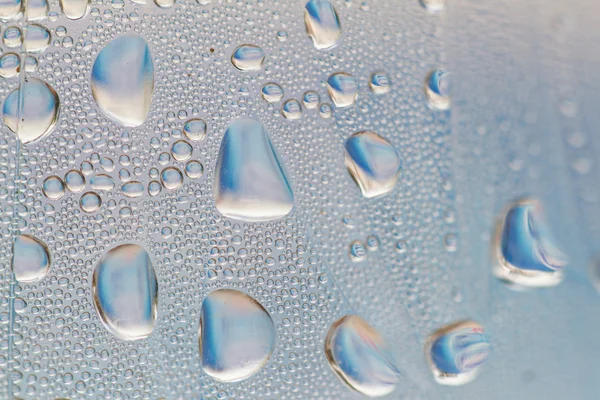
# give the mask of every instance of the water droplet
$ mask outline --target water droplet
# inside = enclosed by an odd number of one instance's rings
[[[420,0],[421,5],[429,11],[432,12],[438,12],[443,10],[445,6],[446,0]]]
[[[83,211],[90,213],[97,211],[100,207],[102,202],[100,197],[97,193],[93,192],[85,192],[80,199],[80,206]]]
[[[231,62],[238,70],[246,72],[247,71],[256,71],[262,68],[265,58],[265,52],[259,47],[254,45],[246,44],[237,47],[231,57]]]
[[[161,8],[168,8],[173,7],[176,1],[174,0],[154,0],[156,5]]]
[[[330,327],[325,342],[325,354],[334,372],[347,384],[353,389],[365,395],[373,397],[386,395],[394,391],[400,377],[400,372],[394,364],[392,356],[386,343],[377,331],[361,318],[355,315],[346,315],[338,320]]]
[[[157,315],[158,287],[155,272],[148,253],[140,246],[133,244],[123,244],[109,251],[95,267],[92,284],[94,301],[97,313],[102,321],[113,334],[123,340],[134,340],[147,337],[152,333]]]
[[[103,190],[108,191],[114,189],[115,185],[113,178],[107,175],[103,174],[99,174],[92,177],[90,181],[90,184],[93,190]]]
[[[353,178],[360,188],[364,197],[370,198],[384,195],[393,189],[397,181],[400,171],[400,158],[398,152],[392,144],[374,132],[365,131],[356,133],[349,137],[345,143],[345,163],[348,170]]]
[[[91,3],[91,0],[60,0],[60,4],[62,11],[65,15],[69,19],[75,20],[83,18],[87,13],[89,4]]]
[[[184,124],[183,131],[185,136],[190,140],[195,141],[199,141],[204,139],[206,135],[207,130],[207,126],[204,120],[200,119],[190,119]]]
[[[379,238],[375,235],[371,235],[367,237],[366,244],[368,250],[371,251],[375,251],[379,248],[380,242]]]
[[[114,39],[101,50],[93,64],[91,80],[92,94],[97,104],[105,115],[124,126],[134,127],[143,124],[150,110],[154,86],[154,66],[148,45],[144,39],[136,35],[125,35]]]
[[[188,177],[192,179],[195,179],[200,177],[203,175],[204,169],[203,165],[200,162],[193,160],[187,163],[185,167],[185,172]]]
[[[49,6],[46,0],[28,0],[26,3],[26,16],[28,21],[42,20],[48,17]]]
[[[425,92],[429,107],[435,110],[447,110],[451,107],[450,90],[450,74],[442,69],[435,69],[428,74],[425,84]]]
[[[44,243],[34,237],[27,235],[20,235],[15,238],[13,245],[12,268],[16,279],[20,282],[33,282],[42,279],[48,271],[50,267],[50,255],[48,249]]]
[[[350,245],[350,257],[352,261],[357,262],[363,261],[366,259],[367,253],[364,245],[361,241],[357,240],[354,240]]]
[[[10,20],[16,17],[21,11],[21,0],[0,0],[0,19],[5,21]]]
[[[60,177],[56,176],[50,176],[43,181],[42,188],[43,193],[49,200],[57,200],[63,197],[65,191],[65,187],[64,183]]]
[[[148,192],[150,196],[157,196],[162,190],[162,185],[157,181],[151,181],[148,186]]]
[[[29,24],[26,29],[25,41],[24,42],[26,51],[32,53],[40,53],[44,51],[48,46],[50,42],[50,32],[43,26],[36,24]]]
[[[319,113],[320,117],[326,119],[331,118],[333,114],[333,110],[331,105],[327,103],[323,103],[319,105]]]
[[[336,11],[332,4],[327,0],[311,0],[306,4],[304,17],[307,34],[311,37],[314,45],[318,50],[325,50],[333,48],[337,45],[342,33],[339,19]]]
[[[229,289],[220,289],[209,293],[202,303],[199,333],[199,347],[202,366],[206,373],[219,381],[228,382],[234,382],[246,379],[259,371],[267,362],[273,350],[275,343],[275,327],[269,314],[256,300],[242,292]]]
[[[12,53],[5,53],[0,59],[0,76],[4,78],[10,78],[15,76],[18,74],[20,63],[20,58],[18,54]]]
[[[247,221],[268,221],[280,218],[288,214],[293,208],[294,198],[291,188],[279,158],[268,136],[260,122],[249,118],[240,118],[230,124],[222,140],[216,167],[214,190],[216,206],[220,213],[227,217]]]
[[[290,120],[295,120],[300,118],[302,114],[302,109],[300,103],[295,99],[289,99],[283,103],[282,108],[282,113],[284,117]]]
[[[267,83],[262,86],[261,91],[262,97],[268,102],[278,102],[284,97],[284,92],[282,88],[278,84],[270,82],[272,83]]]
[[[378,94],[384,94],[390,92],[390,83],[389,78],[385,72],[377,72],[372,74],[369,83],[369,85],[373,93]]]
[[[171,150],[173,157],[176,161],[186,161],[191,158],[192,153],[193,149],[191,145],[187,142],[183,140],[179,140],[173,144]]]
[[[490,345],[485,335],[483,327],[473,321],[461,321],[439,329],[428,338],[425,345],[425,356],[437,382],[441,384],[454,386],[462,385],[471,381],[475,378],[480,369],[486,362],[490,352]]]
[[[316,109],[320,101],[320,97],[318,93],[314,91],[308,91],[304,93],[302,101],[303,101],[304,106],[308,109]]]
[[[3,106],[3,110],[4,122],[12,131],[16,133],[21,141],[25,144],[31,143],[40,140],[50,133],[54,127],[58,118],[59,112],[60,102],[57,94],[52,87],[43,81],[36,78],[27,78],[23,85],[24,89],[16,89],[7,96]],[[22,97],[23,102],[20,112],[21,122],[17,115],[19,107],[19,91],[24,90]]]
[[[538,200],[530,199],[524,199],[518,201],[510,207],[498,225],[495,242],[495,254],[498,262],[494,264],[493,274],[500,279],[514,285],[529,287],[543,287],[556,285],[564,279],[564,269],[568,263],[566,255],[558,248],[544,217],[542,207]]]
[[[7,28],[4,32],[3,39],[4,44],[9,48],[16,48],[21,46],[23,39],[21,30],[17,27],[12,26]]]
[[[174,190],[180,187],[183,182],[183,176],[181,172],[178,168],[174,167],[166,167],[161,173],[161,181],[164,187],[168,190]]]
[[[353,76],[343,72],[339,73],[336,73],[330,76],[327,81],[327,86],[328,92],[336,107],[341,108],[351,106],[356,102],[358,95],[358,80]]]
[[[72,192],[76,193],[80,192],[84,189],[86,181],[84,175],[80,171],[76,170],[70,170],[65,176],[65,183],[68,189]]]
[[[144,187],[142,183],[137,181],[131,181],[122,185],[121,190],[124,195],[131,198],[134,198],[142,196],[144,192]]]

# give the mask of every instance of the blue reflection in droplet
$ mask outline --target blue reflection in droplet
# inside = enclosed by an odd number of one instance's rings
[[[327,0],[309,0],[305,7],[305,21],[306,31],[313,41],[314,46],[319,50],[325,50],[330,49],[336,46],[342,33],[339,18],[335,9],[331,3]]]
[[[231,59],[232,63],[238,70],[243,71],[253,71],[260,70],[264,62],[265,57],[265,53],[260,47],[253,45],[246,44],[240,46],[235,49],[232,55]]]

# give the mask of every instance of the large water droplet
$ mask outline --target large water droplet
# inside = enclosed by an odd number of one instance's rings
[[[22,45],[23,40],[23,36],[20,28],[13,26],[6,28],[2,37],[4,44],[9,48],[16,48]]]
[[[528,199],[523,199],[511,206],[498,226],[496,233],[495,248],[495,256],[498,260],[494,264],[493,272],[500,279],[517,286],[536,287],[543,287],[556,285],[564,279],[564,269],[568,263],[566,255],[558,248],[544,217],[541,205],[538,200]]]
[[[238,69],[242,71],[256,71],[261,69],[265,58],[265,54],[263,50],[259,47],[254,45],[246,44],[240,46],[236,48],[231,57],[231,61],[234,66]]]
[[[205,121],[201,119],[195,118],[197,119],[191,119],[187,121],[184,125],[183,130],[184,133],[187,138],[193,141],[199,141],[205,138],[207,130],[207,126]]]
[[[19,139],[25,144],[31,143],[40,140],[52,131],[58,118],[60,102],[57,94],[52,87],[43,81],[36,78],[27,78],[23,85],[23,89],[15,90],[8,95],[3,106],[3,115],[5,124],[14,132],[18,135]],[[19,112],[19,92],[23,90],[22,99],[23,102],[20,111],[21,122],[19,122],[18,114]]]
[[[42,184],[42,192],[48,199],[53,200],[57,200],[63,197],[65,190],[65,185],[63,181],[60,177],[56,176],[51,176],[46,178]]]
[[[18,15],[21,10],[21,0],[0,0],[0,19],[5,21],[12,19]]]
[[[141,182],[135,181],[131,181],[122,185],[121,190],[124,195],[131,198],[134,198],[142,196],[144,192],[144,186]]]
[[[49,7],[47,0],[28,0],[26,3],[26,16],[28,21],[33,21],[46,19],[48,15]]]
[[[384,94],[390,92],[390,83],[389,78],[387,74],[383,72],[377,72],[372,74],[369,83],[371,90],[376,94]]]
[[[160,177],[163,185],[167,190],[174,190],[180,187],[183,182],[183,176],[181,172],[178,168],[174,167],[168,167],[162,170]]]
[[[202,304],[199,333],[199,344],[201,363],[204,370],[207,374],[223,382],[233,382],[243,380],[257,373],[267,362],[273,350],[275,342],[275,328],[271,318],[267,312],[256,300],[242,292],[229,289],[220,289],[210,293],[204,300]]]
[[[288,214],[293,209],[294,199],[292,191],[279,158],[270,140],[261,123],[253,119],[247,118],[240,118],[231,123],[223,137],[217,162],[214,189],[216,207],[224,216],[247,221],[267,221],[280,218]]]
[[[343,72],[339,73],[336,73],[330,76],[327,81],[327,86],[328,92],[336,107],[341,108],[350,106],[354,104],[358,96],[358,80],[353,76]]]
[[[93,192],[85,192],[80,199],[80,206],[82,210],[88,213],[92,213],[96,211],[100,208],[102,202],[100,197],[97,193]]]
[[[60,5],[63,12],[67,18],[74,20],[83,18],[87,13],[88,7],[92,0],[60,0]]]
[[[304,105],[307,109],[316,109],[320,101],[320,97],[318,93],[314,91],[306,91],[303,96],[302,101]]]
[[[342,33],[339,19],[336,11],[332,4],[327,0],[309,0],[305,7],[305,12],[304,16],[306,31],[313,41],[315,48],[322,50],[330,49],[337,45],[339,39]]]
[[[461,385],[473,381],[480,369],[486,362],[490,352],[490,346],[483,329],[479,324],[471,321],[461,321],[439,329],[428,338],[425,345],[425,356],[437,382],[446,385]]]
[[[268,102],[277,102],[281,100],[284,96],[284,92],[280,85],[270,82],[272,83],[267,83],[262,86],[261,91],[262,97]]]
[[[64,180],[67,187],[70,191],[76,193],[80,192],[84,189],[86,181],[84,175],[80,171],[76,170],[70,170],[65,176]]]
[[[338,376],[353,389],[367,396],[383,396],[393,392],[400,378],[400,372],[394,364],[392,356],[386,343],[377,331],[361,318],[355,315],[346,315],[338,320],[330,327],[325,342],[325,353],[331,367]]]
[[[429,107],[435,110],[445,110],[449,109],[451,105],[450,92],[450,84],[449,73],[442,69],[435,69],[428,74],[425,84],[425,92]]]
[[[48,249],[44,243],[34,237],[27,235],[20,235],[15,238],[13,245],[12,268],[16,278],[20,282],[33,282],[43,278],[50,268],[50,257]]]
[[[370,198],[383,195],[391,191],[394,187],[397,181],[400,171],[400,158],[398,152],[392,144],[374,132],[365,131],[356,133],[349,137],[345,143],[345,163],[351,175],[360,188],[364,197]]]
[[[0,76],[4,78],[8,78],[16,76],[18,72],[20,64],[20,58],[18,54],[14,53],[5,53],[0,59]]]
[[[302,114],[302,108],[299,101],[295,99],[286,100],[282,106],[282,113],[285,118],[291,120],[295,120],[300,118]]]
[[[124,126],[134,127],[143,124],[150,110],[154,86],[154,67],[149,48],[145,40],[139,36],[130,34],[116,38],[105,46],[98,55],[92,67],[91,85],[93,97],[104,114]]]
[[[50,42],[50,32],[43,26],[36,24],[29,24],[26,29],[26,33],[24,41],[26,51],[32,53],[40,53],[44,51],[48,46]]]
[[[93,190],[104,190],[108,191],[113,189],[115,185],[113,178],[108,175],[104,174],[99,174],[92,177],[90,181],[90,184]]]
[[[148,253],[140,246],[133,244],[125,244],[110,250],[101,260],[94,271],[92,287],[95,306],[101,320],[114,335],[124,340],[133,340],[146,337],[152,333],[157,315],[158,286],[155,273]]]
[[[204,172],[204,167],[199,161],[193,160],[187,163],[185,167],[185,172],[188,177],[194,179],[198,178],[202,176]]]
[[[191,158],[192,153],[193,149],[191,145],[187,141],[179,140],[172,145],[171,151],[173,158],[177,161],[186,161]]]

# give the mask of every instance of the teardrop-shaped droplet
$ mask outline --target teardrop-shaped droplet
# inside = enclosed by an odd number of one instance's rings
[[[336,107],[341,108],[351,106],[356,102],[358,95],[358,87],[359,87],[357,79],[353,76],[343,72],[337,73],[330,76],[327,81],[327,86],[328,92]]]
[[[19,139],[25,144],[31,143],[40,140],[52,131],[55,125],[59,115],[60,100],[57,94],[52,87],[42,80],[35,78],[28,78],[23,84],[22,105],[20,111],[20,123],[18,118],[19,108],[19,93],[21,89],[16,89],[7,96],[3,106],[3,115],[5,124],[14,132],[18,135]]]
[[[50,32],[43,26],[36,24],[29,24],[26,29],[26,33],[24,41],[26,51],[32,53],[40,53],[44,51],[48,46],[50,42]]]
[[[62,11],[66,17],[72,20],[82,19],[87,13],[88,7],[92,0],[60,0],[60,4]]]
[[[429,107],[435,110],[447,110],[451,107],[450,88],[450,74],[442,69],[435,69],[428,74],[425,84],[425,92]]]
[[[220,213],[227,217],[247,221],[268,221],[280,218],[288,214],[293,209],[294,199],[292,191],[280,160],[267,134],[259,121],[249,118],[240,118],[230,124],[222,140],[216,167],[214,190],[216,206]]]
[[[124,126],[136,127],[143,124],[150,110],[154,86],[154,67],[149,48],[145,40],[137,35],[129,34],[115,39],[106,45],[98,55],[93,65],[91,79],[91,86],[93,97],[104,114]]]
[[[27,235],[20,235],[15,238],[13,245],[12,268],[18,282],[33,282],[42,279],[50,268],[50,257],[48,249],[44,243],[34,237]]]
[[[236,48],[232,55],[231,60],[232,64],[240,71],[256,71],[261,69],[264,62],[265,56],[265,52],[259,47],[254,45],[246,44],[240,46]]]
[[[262,97],[268,102],[279,102],[283,98],[284,92],[280,85],[270,82],[272,83],[267,83],[262,86],[261,91]]]
[[[0,0],[0,19],[5,21],[10,20],[14,18],[18,15],[21,10],[21,0]]]
[[[400,373],[396,366],[386,343],[377,331],[361,318],[355,315],[346,315],[338,320],[330,327],[325,342],[325,353],[330,365],[339,378],[353,389],[365,395],[373,397],[386,395],[394,391],[396,386],[400,379]]]
[[[109,251],[97,265],[94,272],[92,285],[94,302],[100,319],[114,335],[124,340],[132,340],[144,338],[152,333],[157,315],[158,286],[155,272],[148,253],[141,247],[135,244],[123,244]]]
[[[546,222],[540,202],[533,199],[523,199],[512,205],[498,225],[496,236],[495,256],[497,259],[493,271],[498,278],[508,283],[526,287],[544,287],[556,285],[564,279],[564,269],[568,263],[568,258],[558,247]]]
[[[319,50],[323,50],[330,49],[337,45],[339,39],[342,33],[340,22],[336,10],[329,0],[309,0],[305,7],[305,12],[304,16],[306,31],[313,41],[314,46]]]
[[[364,197],[370,198],[384,195],[393,189],[397,181],[400,171],[401,162],[398,152],[394,146],[385,139],[373,132],[366,131],[356,133],[348,138],[345,143],[345,163],[348,170],[353,178],[360,188]]]
[[[275,342],[275,327],[269,314],[256,300],[240,291],[228,289],[220,289],[209,293],[202,303],[199,332],[199,346],[201,363],[202,367],[207,374],[220,381],[227,382],[234,382],[246,379],[259,371],[267,362],[273,350]]]
[[[144,186],[141,182],[135,181],[131,181],[122,185],[121,190],[124,195],[131,198],[134,198],[142,196],[144,192]]]
[[[472,321],[461,321],[442,328],[437,331],[428,338],[425,345],[425,357],[436,380],[440,384],[456,386],[472,381],[486,362],[490,353],[490,346],[482,326]]]

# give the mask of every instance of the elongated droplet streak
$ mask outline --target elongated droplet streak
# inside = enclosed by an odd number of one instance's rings
[[[60,101],[58,95],[52,87],[42,80],[35,78],[28,78],[23,84],[23,103],[20,112],[21,120],[19,124],[18,112],[19,94],[21,88],[15,90],[8,95],[3,106],[3,116],[5,124],[14,132],[18,135],[19,139],[25,144],[31,143],[42,139],[52,131],[56,124],[59,114]]]
[[[361,318],[355,315],[346,315],[338,320],[330,327],[325,342],[325,353],[330,365],[339,378],[353,389],[367,396],[375,397],[386,395],[394,391],[400,379],[400,373],[393,361],[393,357],[389,351],[386,343],[377,331]]]
[[[83,18],[87,13],[88,7],[91,1],[92,0],[60,0],[60,4],[62,11],[65,15],[69,19],[75,20]]]
[[[116,336],[124,340],[132,340],[144,338],[152,333],[157,315],[158,286],[156,276],[148,253],[141,247],[135,244],[125,244],[110,250],[97,265],[94,272],[92,287],[95,306],[100,318],[107,328]]]
[[[319,50],[325,50],[330,49],[336,46],[342,33],[340,22],[336,11],[332,4],[327,0],[311,0],[306,4],[304,17],[307,34],[312,38],[314,46]]]
[[[220,381],[227,382],[234,382],[246,379],[259,371],[267,362],[273,350],[275,343],[275,327],[269,314],[256,300],[242,292],[229,289],[220,289],[210,293],[204,300],[202,304],[199,332],[199,348],[202,367],[207,374]]]
[[[373,132],[364,131],[356,133],[349,137],[345,143],[345,163],[348,170],[353,178],[360,188],[364,197],[370,198],[385,195],[393,189],[397,181],[400,171],[401,164],[398,152],[394,146],[385,139]]]
[[[12,268],[18,282],[33,282],[42,279],[46,274],[50,267],[50,257],[48,249],[44,243],[34,237],[27,235],[20,235],[15,238],[13,245]]]
[[[240,118],[230,124],[222,140],[216,167],[216,173],[214,186],[215,204],[220,213],[227,217],[247,221],[268,221],[280,218],[288,214],[292,210],[294,203],[294,196],[281,162],[270,140],[261,123],[251,118]]]
[[[568,264],[568,258],[558,247],[545,220],[540,202],[532,199],[523,199],[512,205],[498,225],[496,232],[495,251],[496,260],[493,271],[495,276],[509,283],[525,287],[544,287],[556,285],[564,279],[564,269]]]
[[[472,321],[461,321],[442,328],[437,331],[428,338],[425,344],[425,357],[436,380],[439,384],[456,386],[465,384],[473,380],[479,372],[481,367],[485,364],[490,353],[490,346],[482,326]]]
[[[148,45],[144,39],[136,35],[131,34],[116,38],[105,46],[98,55],[93,65],[91,80],[91,88],[94,99],[104,114],[123,126],[135,127],[143,124],[150,110],[154,86],[154,66]]]

